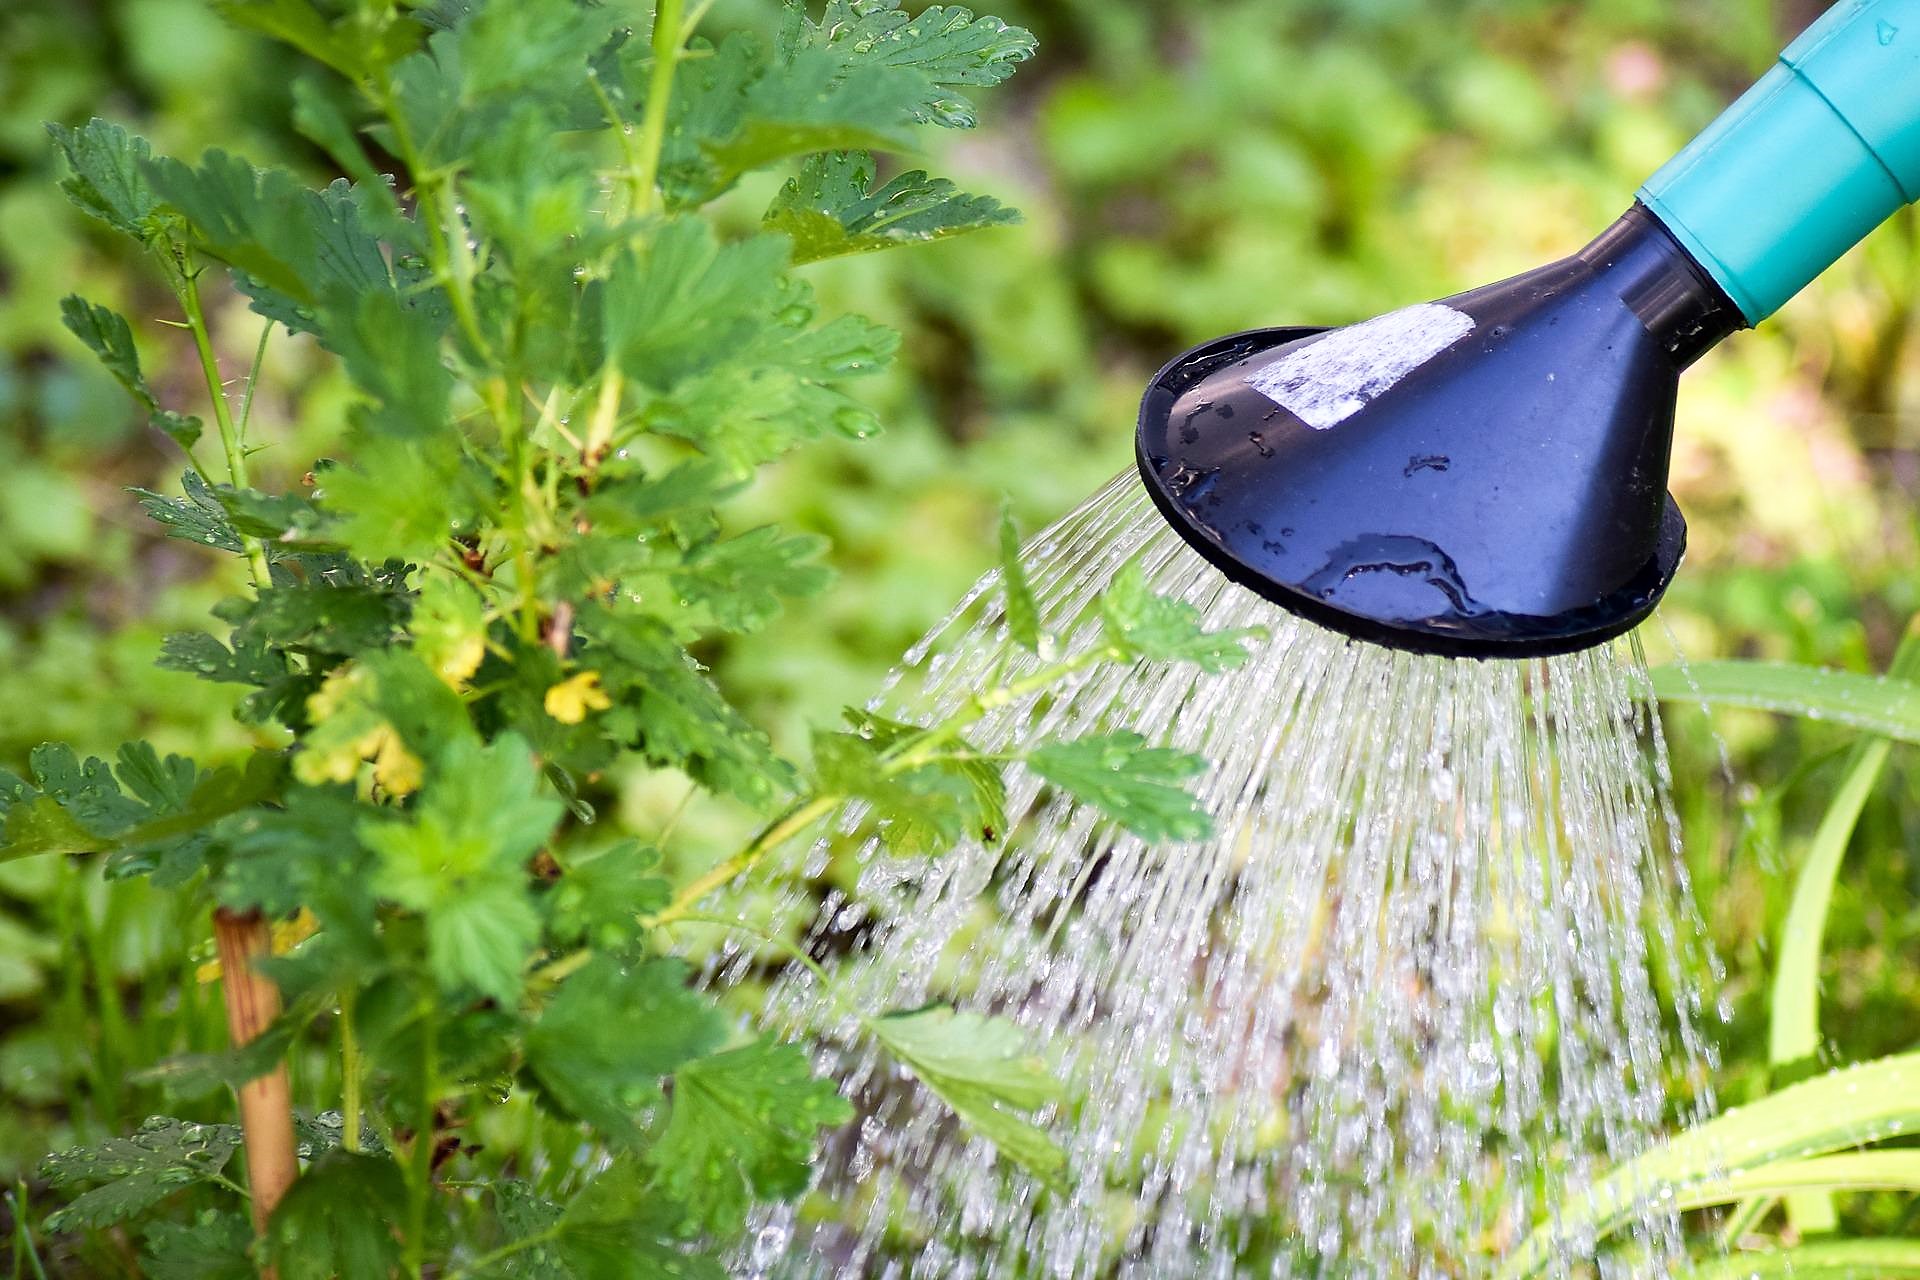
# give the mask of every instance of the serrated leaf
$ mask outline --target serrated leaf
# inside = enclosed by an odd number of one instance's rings
[[[214,7],[227,21],[278,39],[353,79],[368,77],[392,63],[416,46],[418,31],[396,13],[389,16],[385,10],[375,10],[371,21],[364,19],[339,27],[309,0],[214,0]]]
[[[832,580],[831,570],[816,562],[827,546],[826,539],[811,535],[786,535],[773,526],[764,526],[733,537],[706,541],[685,552],[680,566],[668,576],[683,599],[704,609],[716,627],[743,634],[763,627],[780,612],[783,599],[819,594]]]
[[[1058,1184],[1066,1169],[1066,1155],[1029,1113],[1064,1096],[1064,1087],[1049,1073],[1043,1060],[1027,1051],[1023,1032],[1006,1019],[959,1012],[947,1005],[865,1019],[869,1031],[917,1078],[951,1107],[968,1126],[991,1142],[1007,1158],[1046,1182]]]
[[[165,529],[167,536],[237,554],[243,550],[243,544],[212,488],[195,472],[189,471],[182,474],[183,498],[172,498],[136,486],[127,491],[137,496],[144,511]]]
[[[672,1108],[664,1131],[646,1158],[656,1184],[679,1205],[689,1229],[723,1237],[739,1230],[753,1201],[795,1196],[810,1182],[812,1156],[821,1129],[844,1123],[854,1114],[829,1081],[813,1076],[805,1053],[797,1046],[767,1041],[685,1063],[674,1075]]]
[[[1036,774],[1096,808],[1134,834],[1149,841],[1202,839],[1211,832],[1212,821],[1182,784],[1205,770],[1207,761],[1194,754],[1166,747],[1149,747],[1138,733],[1122,731],[1045,744],[1027,753],[1027,764]]]
[[[158,1219],[145,1225],[141,1262],[146,1280],[254,1280],[259,1273],[248,1252],[253,1239],[252,1228],[240,1213],[204,1210],[187,1223]]]
[[[90,302],[76,295],[68,295],[61,303],[63,324],[93,351],[107,369],[148,413],[150,421],[184,449],[196,443],[203,431],[200,419],[166,410],[158,402],[142,372],[128,321],[110,309]]]
[[[766,735],[747,722],[730,704],[662,624],[649,618],[620,615],[599,604],[581,610],[577,627],[586,642],[578,660],[598,671],[615,706],[598,718],[615,740],[632,743],[654,764],[682,769],[704,784],[752,803],[765,803],[792,789],[797,779],[793,767],[774,753]]]
[[[565,806],[542,790],[531,754],[524,743],[508,734],[487,745],[460,738],[443,750],[431,780],[405,820],[367,817],[359,825],[358,836],[377,856],[374,887],[384,896],[424,916],[428,961],[437,982],[450,996],[473,991],[510,1006],[519,1000],[523,969],[539,933],[540,920],[528,893],[525,863],[549,837]]]
[[[1018,223],[1020,215],[992,198],[965,193],[947,179],[931,177],[922,169],[902,173],[874,190],[876,171],[872,156],[865,152],[845,151],[812,156],[796,177],[788,181],[768,209],[762,222],[768,229],[786,235],[793,244],[792,261],[798,265],[835,257],[939,240],[988,227]]]
[[[953,737],[939,758],[911,772],[908,776],[924,773],[948,779],[939,790],[944,794],[956,794],[962,786],[972,802],[961,813],[961,823],[981,839],[990,843],[1004,834],[1007,823],[1005,782],[1000,762],[982,756],[964,737]],[[894,720],[862,708],[844,707],[843,716],[874,753],[889,752],[909,740],[927,732],[925,727]],[[882,767],[878,755],[858,754],[849,764],[865,765],[868,775]],[[924,851],[938,851],[938,831],[934,831],[934,846],[918,845]]]
[[[714,1006],[687,986],[688,969],[679,960],[655,959],[629,964],[603,953],[562,983],[526,1035],[528,1066],[548,1096],[563,1109],[619,1140],[637,1144],[643,1135],[635,1113],[660,1100],[660,1079],[694,1058],[710,1053],[727,1038],[727,1021]]]
[[[569,859],[561,877],[547,889],[541,901],[547,917],[547,935],[559,945],[588,945],[618,953],[637,938],[641,931],[638,919],[665,907],[671,899],[671,884],[661,876],[659,851],[629,843],[594,855]]]
[[[484,599],[471,585],[449,574],[429,573],[420,578],[410,625],[415,651],[444,683],[461,690],[478,669],[486,654],[487,630]]]
[[[906,856],[940,853],[954,845],[969,828],[985,827],[986,821],[978,811],[975,786],[965,773],[945,761],[899,771],[889,768],[876,742],[859,734],[816,732],[812,743],[819,793],[858,798],[870,806],[878,820],[880,834],[892,852]]]
[[[198,632],[172,633],[164,638],[156,665],[162,669],[186,672],[211,681],[256,686],[268,685],[286,674],[285,662],[260,643],[246,644],[230,649],[213,636]]]
[[[1118,571],[1100,601],[1105,638],[1127,655],[1152,661],[1191,662],[1210,674],[1239,667],[1250,655],[1244,643],[1266,635],[1259,627],[1206,632],[1201,626],[1200,612],[1188,603],[1150,592],[1137,560]]]
[[[39,1174],[57,1187],[99,1183],[47,1218],[50,1232],[104,1228],[139,1215],[175,1191],[219,1176],[240,1145],[240,1129],[234,1125],[206,1125],[165,1117],[150,1117],[132,1135],[51,1154],[39,1166]]]
[[[930,88],[915,110],[915,118],[947,127],[972,127],[977,121],[971,104],[962,96],[941,90],[998,84],[1034,53],[1037,44],[1031,33],[987,14],[978,16],[963,6],[931,5],[912,15],[899,9],[899,0],[830,0],[818,22],[807,19],[804,6],[790,4],[782,44],[789,52],[804,47],[824,50],[835,58],[842,76],[858,76],[886,70],[909,70],[924,78]]]
[[[337,1150],[326,1153],[308,1167],[285,1194],[269,1222],[266,1251],[282,1280],[326,1280],[349,1276],[381,1277],[393,1274],[402,1257],[395,1229],[395,1207],[406,1203],[407,1190],[400,1167],[390,1158]]]
[[[317,308],[335,298],[359,299],[393,292],[393,280],[377,241],[362,227],[349,185],[342,180],[320,191],[310,190],[284,169],[259,169],[238,157],[217,149],[208,152],[196,168],[166,157],[149,162],[145,168],[153,189],[186,217],[196,247],[238,271],[237,283],[254,301],[254,310],[295,330],[327,334],[317,318]]]
[[[1038,608],[1021,557],[1018,533],[1009,510],[1003,508],[999,532],[1001,556],[1001,582],[1008,632],[1015,642],[1030,651],[1040,652],[1042,641]]]
[[[88,214],[137,239],[146,241],[162,230],[164,214],[145,171],[151,155],[149,143],[118,126],[96,117],[78,129],[50,123],[47,129],[67,160],[72,174],[59,185],[71,201]]]
[[[724,464],[731,479],[803,442],[832,430],[858,436],[875,430],[872,414],[838,389],[842,382],[881,370],[897,345],[897,335],[852,315],[818,326],[810,289],[782,274],[789,246],[783,237],[764,235],[722,246],[704,220],[680,218],[659,227],[643,257],[626,252],[615,257],[598,295],[605,352],[635,382],[655,394],[647,415],[651,430],[684,438]]]
[[[632,1159],[618,1157],[567,1203],[559,1216],[553,1252],[564,1262],[568,1280],[722,1280],[730,1273],[709,1253],[679,1242],[690,1234],[683,1220],[676,1220],[676,1207],[659,1196]]]
[[[769,46],[757,36],[743,32],[731,35],[716,48],[697,41],[694,51],[703,55],[679,64],[661,166],[661,185],[671,206],[684,209],[707,203],[733,186],[743,174],[798,154],[843,149],[900,150],[914,145],[908,126],[932,88],[918,72],[878,69],[861,76],[845,76],[838,59],[820,49],[798,48],[777,59]]]
[[[277,753],[256,752],[244,772],[226,768],[202,772],[178,755],[162,759],[144,742],[122,746],[115,769],[95,757],[82,761],[67,747],[51,744],[36,748],[30,756],[31,782],[0,773],[0,859],[45,854],[109,853],[110,875],[165,869],[169,879],[183,879],[197,864],[205,845],[205,832],[221,819],[264,801],[278,790],[284,766]]]

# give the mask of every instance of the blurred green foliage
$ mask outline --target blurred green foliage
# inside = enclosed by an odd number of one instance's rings
[[[1254,324],[1343,322],[1523,269],[1570,250],[1619,211],[1636,185],[1747,82],[1820,6],[1797,0],[1230,0],[1199,7],[1124,0],[1015,0],[998,8],[1039,35],[1044,56],[941,161],[965,185],[1023,209],[1026,223],[941,246],[812,267],[828,307],[851,306],[906,333],[901,360],[868,393],[891,437],[865,446],[819,448],[769,470],[738,512],[828,534],[839,582],[779,630],[702,655],[785,747],[869,693],[893,658],[990,565],[1000,494],[1030,527],[1063,513],[1127,459],[1138,390],[1165,357],[1201,339]],[[235,582],[210,579],[211,561],[147,528],[119,490],[162,480],[168,456],[117,388],[59,326],[58,298],[77,291],[141,318],[159,305],[140,272],[60,198],[42,123],[109,113],[182,156],[212,145],[329,171],[311,145],[282,131],[292,55],[224,27],[199,0],[8,0],[0,20],[0,767],[50,737],[96,752],[141,735],[163,750],[247,745],[223,689],[150,666],[161,634],[195,626]],[[1686,383],[1672,482],[1693,526],[1686,570],[1644,641],[1651,654],[1760,656],[1879,670],[1920,599],[1920,216],[1909,210],[1763,327],[1713,354]],[[139,1073],[169,1053],[219,1044],[214,990],[192,982],[198,924],[138,882],[105,886],[84,862],[0,867],[0,1178],[25,1174],[48,1147],[120,1131],[167,1098]],[[1735,1101],[1764,1088],[1769,940],[1786,908],[1789,878],[1843,768],[1842,731],[1756,714],[1668,709],[1676,799],[1700,906],[1728,966],[1721,1097]],[[1910,1048],[1920,1037],[1920,772],[1902,748],[1864,815],[1829,919],[1826,1026],[1836,1061]],[[256,417],[276,446],[255,461],[275,488],[340,431],[344,388],[312,347],[296,339],[271,350]],[[643,830],[669,822],[680,793],[634,784],[623,817]],[[190,385],[185,343],[156,343],[141,356],[160,385]],[[768,5],[720,0],[710,24],[765,24]],[[684,831],[719,841],[738,819],[722,812],[688,814]],[[295,1060],[296,1088],[319,1088],[324,1067]],[[772,194],[762,186],[740,193],[742,225]],[[1847,1211],[1877,1221],[1893,1210],[1864,1196]]]

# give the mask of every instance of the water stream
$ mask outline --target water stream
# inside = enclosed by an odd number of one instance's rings
[[[821,1199],[831,1214],[769,1217],[748,1272],[821,1277],[1439,1277],[1491,1275],[1503,1250],[1666,1123],[1670,1083],[1707,1100],[1700,973],[1713,972],[1673,839],[1660,736],[1637,650],[1627,642],[1552,660],[1486,663],[1423,657],[1345,641],[1232,586],[1171,534],[1130,475],[1119,478],[1028,549],[1043,616],[1069,651],[1093,641],[1092,603],[1117,567],[1140,557],[1155,588],[1198,606],[1210,627],[1264,626],[1272,634],[1245,668],[1215,677],[1173,665],[1102,669],[994,715],[970,735],[985,750],[1126,725],[1209,758],[1200,793],[1217,829],[1205,842],[1150,847],[1015,769],[1006,838],[916,860],[862,847],[849,893],[789,897],[787,909],[812,912],[817,946],[859,1008],[906,1008],[937,999],[1013,1018],[1070,1084],[1075,1101],[1050,1119],[1071,1158],[1067,1185],[1041,1190],[878,1056],[797,967],[776,979],[772,1025],[829,1030],[825,1062],[860,1102],[863,1116],[831,1142]],[[992,575],[907,657],[877,708],[908,719],[937,719],[995,678],[1016,678],[1038,660],[1009,650]],[[1651,1203],[1622,1250],[1569,1241],[1555,1267],[1561,1275],[1665,1275],[1680,1246],[1676,1221]],[[795,885],[827,872],[828,840],[789,867]],[[723,982],[747,971],[743,955],[716,969]]]

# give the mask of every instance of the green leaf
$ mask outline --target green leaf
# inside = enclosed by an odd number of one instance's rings
[[[783,598],[797,598],[817,594],[831,582],[831,571],[816,561],[826,548],[826,539],[811,535],[786,535],[773,526],[764,526],[730,538],[710,540],[690,549],[669,578],[684,600],[702,607],[718,628],[744,634],[763,627],[780,613]]]
[[[767,1041],[685,1063],[674,1075],[672,1107],[666,1127],[646,1158],[656,1184],[682,1208],[687,1229],[724,1237],[738,1230],[754,1200],[790,1198],[804,1191],[811,1178],[814,1148],[820,1129],[845,1123],[854,1114],[829,1081],[813,1077],[805,1054],[798,1046]]]
[[[984,841],[992,842],[1005,832],[1007,823],[1005,779],[999,762],[981,755],[964,737],[953,737],[939,759],[922,767],[929,771],[943,772],[963,783],[971,794],[973,808],[966,821]],[[869,741],[876,750],[887,751],[929,731],[922,726],[893,720],[861,708],[843,707],[843,716],[860,737]]]
[[[213,636],[198,632],[171,633],[164,638],[156,665],[163,669],[190,673],[211,681],[258,686],[269,684],[287,674],[285,662],[266,648],[264,642],[242,642],[232,650]]]
[[[724,465],[735,480],[801,442],[831,431],[859,437],[876,429],[871,412],[840,390],[840,383],[881,370],[897,345],[897,335],[851,315],[817,327],[810,288],[783,275],[789,245],[784,237],[765,235],[721,246],[706,221],[683,217],[660,226],[642,256],[624,251],[613,258],[597,294],[605,354],[641,389],[653,394],[646,411],[650,430],[684,438]]]
[[[1022,1031],[1006,1019],[959,1012],[947,1006],[932,1006],[915,1011],[894,1013],[864,1020],[871,1033],[909,1070],[948,1105],[973,1130],[990,1141],[1008,1159],[1049,1184],[1060,1184],[1066,1169],[1066,1156],[1029,1113],[1064,1096],[1063,1087],[1048,1071],[1043,1060],[1027,1052]]]
[[[1019,537],[1009,509],[1003,507],[999,532],[1001,556],[1001,582],[1008,632],[1018,645],[1036,653],[1041,650],[1043,641],[1037,605],[1021,559]]]
[[[1846,771],[1813,838],[1794,884],[1791,901],[1777,940],[1774,976],[1770,989],[1769,1065],[1777,1072],[1816,1055],[1822,1043],[1819,1027],[1820,966],[1827,914],[1838,873],[1861,812],[1884,767],[1892,745],[1884,739],[1857,742],[1849,753]],[[1830,1197],[1798,1194],[1787,1199],[1789,1221],[1802,1236],[1833,1230],[1838,1222]],[[1906,680],[1920,670],[1920,641],[1911,627],[1891,664],[1889,675]]]
[[[1602,1237],[1630,1222],[1644,1199],[1686,1199],[1726,1179],[1780,1160],[1801,1159],[1920,1131],[1920,1053],[1908,1053],[1838,1070],[1792,1086],[1686,1130],[1611,1171],[1582,1196],[1561,1200],[1553,1222],[1539,1226],[1502,1266],[1501,1280],[1540,1274],[1552,1265],[1556,1239],[1577,1239],[1589,1232]]]
[[[676,1239],[687,1234],[684,1223],[675,1220],[675,1207],[657,1194],[632,1159],[616,1158],[610,1166],[596,1175],[548,1224],[558,1228],[551,1251],[565,1263],[567,1280],[724,1280],[729,1273],[715,1257],[681,1246]]]
[[[1036,774],[1094,807],[1145,841],[1205,839],[1213,827],[1208,816],[1181,784],[1206,770],[1204,758],[1172,748],[1148,747],[1143,736],[1124,731],[1041,745],[1028,753],[1027,762]]]
[[[532,756],[523,742],[509,734],[485,746],[464,738],[448,745],[431,780],[409,815],[412,820],[367,818],[359,826],[360,837],[378,857],[374,886],[381,894],[424,916],[429,964],[438,983],[450,994],[475,991],[511,1007],[519,1001],[523,969],[539,935],[539,917],[528,893],[525,863],[546,841],[565,810],[560,801],[542,792]]]
[[[636,940],[642,931],[637,919],[663,908],[671,899],[671,883],[661,876],[659,851],[629,843],[593,855],[570,858],[560,878],[547,889],[543,899],[549,938],[561,945],[588,945],[618,951]]]
[[[57,1187],[99,1183],[48,1217],[47,1229],[54,1233],[111,1226],[140,1214],[181,1188],[212,1180],[220,1174],[240,1145],[240,1129],[234,1125],[206,1125],[165,1117],[150,1117],[132,1135],[51,1154],[40,1163],[39,1175]]]
[[[871,806],[879,822],[880,834],[892,851],[905,857],[942,852],[956,843],[968,828],[991,829],[988,817],[979,811],[980,792],[967,772],[946,762],[909,769],[890,768],[882,756],[883,742],[857,733],[816,732],[812,743],[819,793],[859,798]]]
[[[316,986],[305,990],[249,1042],[212,1053],[175,1054],[152,1067],[131,1074],[137,1082],[165,1085],[175,1097],[197,1097],[221,1088],[236,1089],[275,1070],[284,1060],[291,1045],[317,1016],[333,1006],[339,992],[330,986]]]
[[[1663,700],[1694,705],[1708,704],[1729,705],[1779,712],[1817,721],[1827,721],[1909,743],[1920,742],[1920,684],[1891,676],[1873,676],[1795,664],[1741,660],[1717,660],[1662,666],[1650,672],[1653,694]]]
[[[1677,1273],[1674,1280],[1773,1280],[1778,1277],[1796,1280],[1899,1280],[1903,1277],[1920,1277],[1920,1239],[1887,1238],[1825,1242],[1763,1252],[1741,1251]]]
[[[582,667],[599,671],[615,707],[600,718],[616,740],[631,742],[654,764],[682,769],[703,784],[758,805],[792,790],[797,778],[791,766],[774,754],[767,736],[746,722],[660,622],[621,614],[598,604],[581,609],[577,626],[587,642],[578,656]]]
[[[662,189],[672,207],[686,209],[708,202],[732,187],[743,174],[795,155],[843,149],[902,150],[914,145],[909,126],[930,88],[923,75],[879,68],[855,78],[843,74],[838,59],[818,49],[798,49],[780,60],[758,36],[743,32],[731,35],[716,48],[694,43],[701,56],[682,62],[677,70],[660,173]]]
[[[108,370],[147,412],[152,423],[185,449],[191,448],[202,434],[202,423],[198,418],[171,412],[162,407],[144,378],[128,322],[119,314],[75,295],[68,295],[61,303],[63,324],[94,352]]]
[[[914,118],[948,127],[969,128],[977,122],[971,103],[952,89],[996,84],[1010,76],[1018,65],[1032,56],[1037,44],[1030,32],[960,6],[932,5],[912,15],[899,9],[900,0],[830,0],[819,22],[807,19],[803,5],[790,5],[782,44],[790,50],[803,46],[823,50],[835,58],[842,76],[866,76],[882,70],[910,70],[923,79],[929,89],[915,107]]]
[[[217,149],[207,152],[197,169],[167,157],[151,161],[145,170],[155,190],[188,219],[195,247],[237,270],[239,287],[253,299],[254,310],[295,330],[328,334],[316,315],[321,304],[335,299],[359,299],[393,293],[394,284],[378,242],[360,225],[357,206],[344,180],[321,191],[310,190],[284,169],[258,169],[240,158]]]
[[[78,129],[50,123],[47,130],[68,161],[72,175],[61,182],[61,188],[72,202],[88,214],[143,242],[164,230],[164,213],[145,173],[151,154],[147,141],[97,117]]]
[[[237,554],[243,550],[242,541],[213,490],[196,472],[189,471],[182,474],[183,499],[170,498],[146,489],[134,487],[127,491],[139,497],[141,505],[150,518],[164,527],[167,536]]]
[[[1106,639],[1126,655],[1151,661],[1191,662],[1210,674],[1239,667],[1250,655],[1242,642],[1264,638],[1265,634],[1259,627],[1209,632],[1201,628],[1199,611],[1187,603],[1150,592],[1138,561],[1133,561],[1116,573],[1100,603]]]
[[[197,864],[206,843],[205,832],[221,819],[261,803],[279,791],[285,762],[278,753],[256,752],[243,772],[225,768],[202,772],[183,757],[171,755],[162,760],[146,743],[123,744],[113,769],[96,757],[81,762],[68,747],[48,743],[30,753],[31,783],[0,772],[0,860],[43,854],[110,853],[109,872],[115,874],[166,869],[173,880],[184,879]]]
[[[601,1132],[635,1145],[643,1135],[635,1113],[660,1101],[660,1079],[692,1059],[712,1052],[725,1040],[729,1026],[717,1009],[687,986],[688,968],[678,960],[655,959],[629,965],[611,956],[597,955],[582,969],[565,980],[526,1035],[527,1065],[549,1097],[565,1111],[591,1123]]]
[[[401,1260],[401,1247],[395,1232],[396,1207],[406,1204],[407,1191],[402,1172],[391,1158],[334,1150],[314,1161],[295,1181],[273,1213],[268,1226],[267,1252],[283,1280],[324,1280],[352,1276],[383,1277],[394,1273]]]
[[[241,1213],[204,1210],[187,1223],[159,1219],[146,1224],[141,1259],[145,1280],[255,1280],[259,1273],[248,1252],[253,1239],[252,1228]]]
[[[385,10],[362,11],[351,24],[337,25],[309,0],[214,0],[214,9],[234,25],[257,31],[281,41],[353,79],[368,77],[391,64],[414,47],[418,39],[417,28],[395,15],[382,20]]]
[[[765,228],[785,235],[792,241],[792,262],[797,265],[829,258],[939,240],[988,227],[1018,223],[1020,214],[991,198],[963,193],[950,180],[931,178],[922,169],[902,173],[875,190],[876,167],[870,153],[845,151],[810,157],[797,177],[789,180],[764,215]]]
[[[410,601],[396,573],[369,576],[355,564],[302,581],[288,574],[250,598],[235,598],[221,604],[216,615],[235,625],[232,638],[235,649],[314,653],[346,657],[389,649],[396,641],[409,615]]]

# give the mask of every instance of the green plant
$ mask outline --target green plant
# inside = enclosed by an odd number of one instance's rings
[[[1820,1014],[1823,941],[1842,862],[1866,802],[1885,767],[1894,740],[1915,741],[1910,709],[1920,705],[1920,623],[1911,623],[1886,675],[1877,678],[1789,663],[1731,661],[1665,666],[1652,672],[1651,692],[1676,702],[1713,703],[1783,712],[1885,735],[1858,740],[1845,755],[1843,772],[1797,873],[1775,948],[1769,1000],[1769,1062],[1780,1088],[1762,1099],[1690,1127],[1612,1171],[1583,1196],[1570,1197],[1509,1256],[1500,1274],[1506,1280],[1540,1274],[1552,1264],[1555,1239],[1606,1238],[1636,1222],[1638,1206],[1649,1200],[1683,1211],[1720,1210],[1717,1232],[1699,1234],[1700,1252],[1710,1256],[1686,1274],[1691,1278],[1776,1275],[1889,1276],[1920,1274],[1920,1240],[1860,1231],[1837,1213],[1838,1196],[1874,1192],[1920,1195],[1920,1152],[1896,1142],[1920,1131],[1920,1054],[1909,1052],[1825,1070]],[[1783,1231],[1772,1237],[1761,1228],[1780,1207]]]
[[[207,421],[163,402],[124,317],[74,296],[63,319],[189,460],[179,496],[137,491],[168,535],[239,560],[252,587],[214,610],[226,633],[169,635],[160,664],[243,690],[236,713],[261,743],[243,760],[207,766],[133,742],[108,763],[51,744],[33,751],[29,777],[0,776],[0,856],[102,855],[107,871],[211,902],[233,1049],[166,1064],[174,1092],[234,1087],[239,1125],[154,1117],[130,1135],[49,1156],[44,1176],[74,1193],[45,1230],[125,1269],[196,1275],[716,1275],[756,1203],[806,1191],[818,1133],[852,1113],[798,1045],[740,1036],[664,949],[701,902],[851,801],[893,846],[924,851],[999,826],[1004,758],[970,748],[966,727],[996,706],[1103,661],[1237,662],[1240,637],[1201,633],[1195,614],[1124,577],[1105,603],[1102,639],[1065,655],[1036,630],[1009,525],[1004,600],[1033,661],[934,726],[850,713],[848,730],[816,734],[810,770],[782,758],[708,678],[692,649],[773,626],[785,599],[826,583],[818,540],[729,522],[728,504],[760,466],[811,440],[872,435],[878,423],[843,387],[888,361],[893,335],[854,315],[822,315],[794,263],[927,241],[1006,222],[1011,212],[915,170],[880,183],[870,152],[912,149],[919,125],[970,126],[966,91],[1002,80],[1033,48],[1025,31],[946,5],[909,16],[892,0],[831,0],[819,21],[789,4],[776,39],[693,37],[704,9],[515,0],[429,5],[231,0],[220,11],[325,65],[293,85],[293,123],[348,175],[320,189],[217,150],[185,164],[104,121],[54,130],[79,208],[142,246],[175,299],[208,395]],[[1056,1093],[1012,1029],[935,1011],[863,1011],[865,1031],[1012,1159],[1047,1177],[1061,1158],[1042,1127]],[[292,493],[255,488],[253,386],[275,331],[304,335],[337,358],[356,394],[342,459],[320,459]],[[1121,732],[1034,746],[1018,758],[1148,838],[1194,834],[1206,822],[1182,787],[1199,762]],[[678,877],[656,848],[603,829],[607,772],[630,761],[772,817],[740,850]],[[244,394],[230,400],[207,305],[226,277],[262,319]],[[338,1108],[296,1114],[285,1057],[318,1034],[335,1044]],[[795,163],[757,233],[736,238],[714,206],[749,172]],[[464,1137],[521,1118],[534,1136],[496,1156]]]

